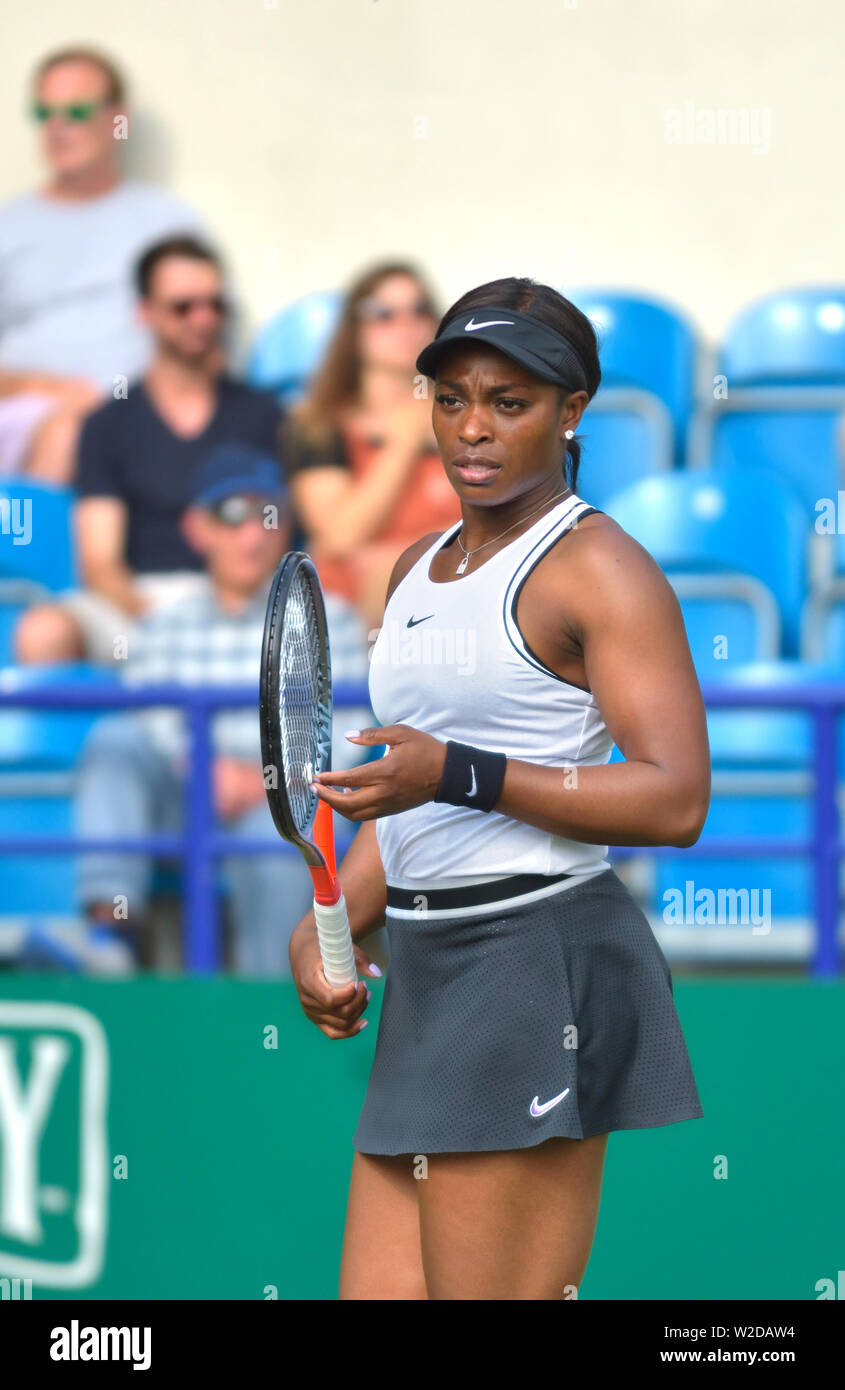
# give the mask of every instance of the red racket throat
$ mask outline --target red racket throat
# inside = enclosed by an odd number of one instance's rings
[[[314,843],[326,862],[324,868],[314,867],[310,868],[316,901],[331,906],[339,900],[341,893],[341,888],[337,878],[332,807],[321,799],[314,816],[313,833]]]

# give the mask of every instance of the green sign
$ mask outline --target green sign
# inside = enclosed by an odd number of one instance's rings
[[[335,1299],[354,1131],[374,1050],[381,985],[374,984],[370,1027],[352,1041],[330,1042],[303,1017],[291,983],[149,977],[127,982],[6,975],[0,992],[0,1298]],[[706,1118],[662,1128],[614,1133],[609,1144],[598,1232],[580,1297],[594,1299],[819,1299],[845,1285],[845,1205],[841,1198],[845,1125],[840,1087],[845,1065],[845,987],[839,983],[675,979],[675,991]]]

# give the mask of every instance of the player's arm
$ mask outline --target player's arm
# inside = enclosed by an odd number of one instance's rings
[[[565,543],[572,548],[567,556],[566,631],[561,632],[561,653],[581,647],[588,683],[611,736],[627,760],[623,763],[579,768],[574,772],[509,759],[496,811],[560,835],[590,843],[691,846],[699,837],[708,811],[710,792],[710,763],[705,711],[677,597],[653,558],[621,528],[611,525],[574,532]]]

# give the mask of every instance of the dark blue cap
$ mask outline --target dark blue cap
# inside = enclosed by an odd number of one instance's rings
[[[281,476],[280,466],[274,459],[255,447],[233,441],[216,445],[199,461],[192,479],[191,503],[198,506],[211,506],[233,495],[246,494],[275,498],[283,497],[288,490]]]

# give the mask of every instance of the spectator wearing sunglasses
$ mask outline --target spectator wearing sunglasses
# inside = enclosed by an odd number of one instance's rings
[[[264,617],[271,576],[292,538],[292,517],[275,461],[248,447],[223,445],[210,452],[197,469],[191,502],[181,521],[186,536],[207,565],[207,577],[191,598],[143,617],[130,637],[122,675],[132,687],[165,684],[258,688]],[[263,778],[257,705],[223,710],[212,718],[212,786],[218,829],[240,838],[266,838],[274,844],[270,854],[232,854],[223,863],[231,893],[232,925],[229,960],[237,974],[273,977],[289,974],[288,937],[312,902],[313,886],[298,853],[284,854],[269,812]],[[126,837],[179,832],[184,823],[184,786],[190,745],[180,711],[156,709],[104,716],[96,723],[85,745],[77,777],[77,832],[98,840],[114,835],[116,825]],[[148,855],[86,853],[79,858],[79,899],[88,925],[75,944],[65,937],[55,942],[43,928],[32,929],[23,962],[28,968],[53,963],[103,974],[130,973],[147,954],[142,936],[148,912],[153,864]],[[353,611],[335,596],[325,596],[334,682],[367,685],[366,633]],[[342,731],[357,719],[371,725],[373,713],[368,708],[337,710],[331,764],[339,770],[359,764],[367,753],[349,744]],[[126,901],[128,917],[115,922],[116,898]]]
[[[124,79],[110,59],[92,50],[75,48],[53,53],[39,65],[34,78],[28,111],[38,130],[47,177],[43,187],[0,206],[0,476],[22,472],[58,484],[71,479],[79,427],[86,413],[113,394],[116,378],[133,379],[144,369],[152,349],[149,334],[134,315],[131,271],[144,247],[178,232],[203,234],[199,217],[165,190],[122,177],[119,160],[131,130]]]
[[[387,263],[368,270],[350,287],[334,337],[304,399],[290,409],[282,430],[282,456],[294,503],[326,592],[335,593],[357,606],[370,632],[381,624],[388,579],[398,555],[423,532],[444,530],[460,518],[459,502],[445,475],[431,426],[431,406],[426,379],[416,376],[415,358],[436,331],[437,316],[431,295],[417,270],[407,263]]]
[[[179,237],[157,244],[143,254],[136,271],[140,316],[156,340],[151,366],[124,399],[113,400],[87,417],[80,436],[74,519],[79,569],[85,588],[65,592],[50,603],[33,606],[19,620],[16,635],[16,657],[25,664],[85,660],[108,666],[120,659],[123,637],[133,622],[152,607],[189,596],[201,582],[205,562],[184,531],[180,519],[191,494],[193,474],[201,458],[217,444],[242,443],[274,456],[282,412],[272,395],[249,388],[226,375],[223,343],[227,309],[221,266],[215,253],[193,238]]]

